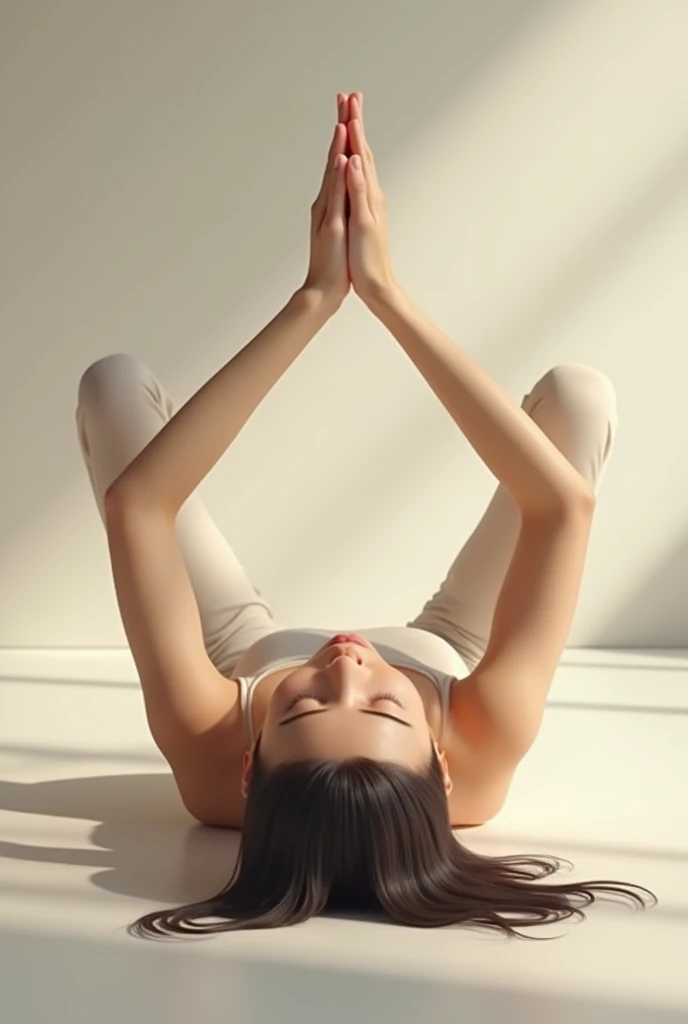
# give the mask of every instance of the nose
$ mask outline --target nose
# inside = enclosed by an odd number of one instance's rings
[[[349,643],[335,644],[331,647],[327,664],[329,666],[339,659],[346,657],[354,661],[358,664],[362,663],[360,651],[356,649],[358,645]]]
[[[360,701],[364,699],[369,688],[367,674],[363,661],[354,649],[348,648],[342,651],[333,652],[325,664],[323,672],[323,688],[328,700],[340,706],[351,707],[357,706]]]

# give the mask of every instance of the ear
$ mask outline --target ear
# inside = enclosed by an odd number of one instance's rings
[[[450,776],[446,756],[443,751],[440,757],[440,762],[444,777],[445,791],[448,796],[453,788],[453,782]]]
[[[433,738],[434,747],[441,767],[444,778],[445,791],[448,796],[453,788],[453,782],[450,776],[446,754],[440,750],[436,740]]]

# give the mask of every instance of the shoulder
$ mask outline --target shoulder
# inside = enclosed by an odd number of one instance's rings
[[[173,774],[184,807],[195,819],[203,824],[232,828],[242,828],[245,801],[241,793],[244,753],[250,749],[238,696],[231,713],[222,723],[222,727],[188,741],[178,743],[166,750],[165,755]],[[239,686],[238,680],[227,680],[229,685]]]
[[[470,705],[463,699],[468,691],[462,688],[463,679],[455,679],[451,689],[448,718],[444,729],[442,746],[446,754],[449,771],[453,784],[448,800],[452,827],[479,825],[495,817],[504,804],[520,759],[515,757],[502,748],[495,749],[484,741],[479,721],[472,714]]]

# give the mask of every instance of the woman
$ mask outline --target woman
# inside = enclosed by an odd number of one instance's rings
[[[82,451],[107,535],[119,608],[138,671],[152,736],[171,767],[184,805],[197,821],[244,830],[236,870],[224,890],[204,902],[141,917],[131,931],[147,936],[293,924],[330,909],[382,911],[398,923],[427,927],[470,921],[518,935],[511,925],[548,922],[570,916],[595,899],[594,890],[622,893],[644,906],[642,897],[613,883],[543,885],[532,881],[562,866],[555,858],[483,857],[466,850],[451,829],[489,821],[502,807],[516,768],[536,738],[550,685],[575,612],[597,492],[612,448],[617,419],[614,387],[593,367],[557,365],[537,381],[519,408],[489,376],[419,311],[395,279],[389,255],[385,202],[363,126],[361,93],[338,96],[338,117],[320,192],[311,209],[311,258],[306,279],[275,318],[180,409],[144,363],[128,354],[111,355],[91,365],[80,381],[77,422]],[[500,484],[481,522],[457,556],[439,589],[407,625],[361,630],[356,634],[281,627],[209,517],[195,490],[278,379],[341,305],[350,288],[389,329]],[[209,916],[222,919],[213,925],[194,923]]]

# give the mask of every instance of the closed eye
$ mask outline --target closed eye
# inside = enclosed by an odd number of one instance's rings
[[[304,699],[323,700],[313,693],[302,692],[293,696],[285,709],[288,713],[298,702]],[[405,707],[395,694],[388,692],[382,692],[375,695],[371,699],[371,703],[378,700],[389,700],[395,703],[403,709]]]
[[[401,724],[406,727],[413,728],[412,724],[396,716],[383,711],[368,709],[359,709],[360,713],[379,716],[388,718]],[[278,723],[280,727],[295,721],[300,718],[310,715],[314,715],[327,713],[330,709],[328,708],[321,708],[301,712]]]

